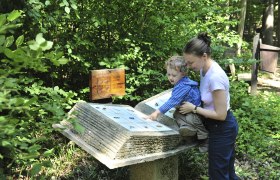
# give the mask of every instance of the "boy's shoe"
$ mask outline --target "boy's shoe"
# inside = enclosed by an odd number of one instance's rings
[[[182,125],[179,129],[179,132],[181,136],[195,136],[197,131],[194,129],[186,125]]]
[[[209,142],[208,138],[206,139],[199,140],[199,142],[200,142],[198,146],[199,150],[201,153],[205,153],[208,152],[208,146]]]

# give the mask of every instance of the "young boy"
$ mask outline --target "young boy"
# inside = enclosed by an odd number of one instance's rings
[[[172,108],[179,106],[185,101],[193,103],[196,107],[201,105],[201,101],[200,92],[198,88],[198,83],[192,80],[187,77],[185,72],[186,70],[186,66],[185,61],[182,56],[172,56],[165,64],[167,72],[168,79],[172,85],[174,85],[171,96],[161,107],[147,117],[152,120],[156,120],[159,114],[164,114]],[[193,136],[197,135],[197,139],[201,141],[201,146],[198,147],[201,152],[207,152],[207,146],[208,132],[205,128],[200,118],[195,111],[195,109],[193,113],[189,113],[185,115],[181,114],[176,110],[173,115],[179,127],[179,132],[182,137],[189,136]]]

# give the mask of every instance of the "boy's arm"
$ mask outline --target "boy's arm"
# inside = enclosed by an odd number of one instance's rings
[[[176,88],[175,86],[172,92],[171,96],[159,109],[159,111],[163,114],[164,114],[169,110],[174,107],[178,106],[179,105],[183,102],[184,98],[187,94],[191,88],[191,86],[185,87],[187,86],[177,86]]]

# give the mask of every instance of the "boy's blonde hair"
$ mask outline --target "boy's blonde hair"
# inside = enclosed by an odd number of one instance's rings
[[[184,56],[173,56],[169,58],[165,63],[165,68],[168,68],[173,69],[180,72],[185,72],[187,68],[186,65],[186,63],[183,57]]]

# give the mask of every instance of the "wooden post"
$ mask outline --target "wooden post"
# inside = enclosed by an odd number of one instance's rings
[[[259,62],[255,62],[254,64],[253,62],[251,73],[251,93],[252,95],[256,95],[257,93],[257,84],[258,80],[257,79],[259,64]],[[260,60],[260,34],[258,33],[254,36],[253,41],[253,58],[257,60]]]

